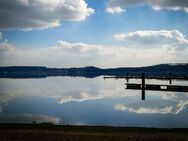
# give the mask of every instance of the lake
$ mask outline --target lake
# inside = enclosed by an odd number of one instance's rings
[[[188,93],[182,92],[170,92],[146,91],[146,101],[141,100],[141,90],[130,90],[126,89],[126,79],[120,79],[116,80],[112,79],[108,79],[104,80],[102,77],[92,78],[92,79],[80,77],[48,77],[41,79],[16,79],[0,78],[0,123],[33,123],[52,122],[56,124],[83,125],[99,125],[120,126],[153,127],[169,128],[188,127]],[[146,80],[146,84],[169,84],[169,81],[155,80]],[[188,81],[183,81],[173,80],[171,84],[188,85]],[[131,78],[130,83],[140,83],[141,80]]]

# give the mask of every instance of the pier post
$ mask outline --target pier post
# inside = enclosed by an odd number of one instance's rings
[[[129,82],[129,75],[128,77],[129,73],[127,71],[126,75],[127,83]]]
[[[172,84],[172,73],[170,71],[169,76],[169,84]]]
[[[142,73],[142,100],[145,100],[145,75],[146,74]]]

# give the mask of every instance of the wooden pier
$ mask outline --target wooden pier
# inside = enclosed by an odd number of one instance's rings
[[[188,86],[176,85],[171,85],[171,81],[172,81],[170,78],[170,85],[166,85],[154,84],[145,84],[145,75],[146,74],[142,73],[141,80],[142,83],[140,84],[130,83],[126,83],[126,87],[127,85],[126,89],[128,89],[141,90],[142,92],[142,100],[145,100],[145,90],[160,91],[164,91],[179,92],[188,92]]]
[[[102,78],[107,79],[125,79],[127,80],[126,87],[127,85],[126,89],[141,90],[142,94],[142,100],[145,100],[145,90],[158,91],[163,91],[180,92],[188,92],[188,86],[176,85],[170,85],[172,84],[172,80],[175,79],[182,80],[186,80],[185,78],[176,76],[172,76],[172,73],[169,73],[169,75],[165,75],[153,76],[145,75],[145,73],[140,74],[142,75],[136,76],[129,75],[129,73],[127,73],[126,76],[105,76]],[[169,85],[152,84],[145,84],[145,79],[154,79],[167,80],[169,81]],[[141,79],[141,84],[129,83],[129,79]]]

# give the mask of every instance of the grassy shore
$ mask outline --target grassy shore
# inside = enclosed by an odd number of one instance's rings
[[[54,125],[37,125],[27,124],[29,125],[23,124],[1,124],[0,127],[0,141],[135,141],[139,140],[146,141],[164,141],[162,140],[169,141],[188,141],[188,129],[166,129],[146,128],[135,128],[122,127],[90,126],[72,126],[64,125],[60,126]]]

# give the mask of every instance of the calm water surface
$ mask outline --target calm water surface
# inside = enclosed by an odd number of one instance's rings
[[[188,127],[188,93],[168,92],[146,91],[146,101],[141,101],[141,91],[137,90],[129,90],[125,89],[125,79],[117,80],[111,79],[105,80],[101,77],[92,79],[75,77],[77,78],[65,77],[49,77],[42,79],[0,79],[0,123],[31,123],[34,121],[39,122],[52,122],[58,124],[90,125],[101,125],[124,126],[158,127]],[[146,83],[157,84],[168,84],[168,81],[154,80],[146,80]],[[188,81],[173,81],[172,84],[188,85]],[[140,83],[140,80],[132,79],[134,80],[130,80],[131,83]]]

